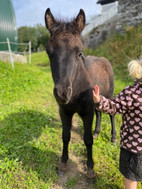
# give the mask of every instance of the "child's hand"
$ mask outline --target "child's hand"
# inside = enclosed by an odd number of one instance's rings
[[[99,88],[100,87],[96,85],[94,88],[93,93],[93,97],[94,103],[99,103],[100,101]]]

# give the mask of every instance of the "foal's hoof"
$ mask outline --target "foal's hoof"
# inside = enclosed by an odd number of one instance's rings
[[[87,179],[88,184],[94,184],[95,173],[94,173],[93,169],[88,169],[87,173],[88,181]]]
[[[58,168],[59,170],[65,172],[66,170],[66,163],[62,162],[61,162]]]
[[[90,179],[94,179],[95,178],[95,174],[93,170],[94,169],[88,169],[87,173],[87,177]]]
[[[57,175],[60,177],[64,177],[65,172],[58,169],[57,171]]]
[[[96,133],[95,134],[94,132],[93,137],[95,140],[98,136],[98,134]]]
[[[61,162],[57,170],[57,172],[58,176],[63,177],[66,171],[66,163]]]
[[[111,142],[115,144],[116,146],[117,142],[117,139],[115,139],[111,138]]]

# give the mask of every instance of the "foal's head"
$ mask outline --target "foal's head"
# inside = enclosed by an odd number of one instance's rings
[[[67,104],[71,98],[72,94],[72,84],[75,78],[76,74],[77,67],[80,61],[82,61],[82,56],[83,46],[80,38],[80,34],[84,28],[85,24],[85,14],[83,10],[81,9],[79,13],[75,19],[73,21],[69,22],[62,22],[55,20],[49,8],[46,11],[45,16],[45,20],[46,26],[50,33],[50,38],[47,45],[47,49],[46,49],[49,56],[51,66],[52,74],[55,86],[54,89],[54,93],[55,97],[58,102],[58,103]]]

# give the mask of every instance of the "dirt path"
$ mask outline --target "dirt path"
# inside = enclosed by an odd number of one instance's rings
[[[84,160],[86,158],[82,157],[78,157],[72,152],[74,151],[70,151],[69,156],[69,160],[67,166],[67,171],[64,176],[65,177],[59,177],[58,181],[49,189],[96,189],[93,184],[88,184],[86,174],[86,169],[85,171],[86,165],[86,164]],[[81,141],[82,139],[79,132],[78,125],[78,121],[76,115],[73,119],[73,123],[71,135],[71,139],[70,143],[74,143],[76,141]]]

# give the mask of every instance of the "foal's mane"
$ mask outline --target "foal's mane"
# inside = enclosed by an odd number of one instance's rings
[[[75,34],[78,34],[79,33],[79,29],[75,19],[70,20],[72,21],[58,20],[56,20],[51,29],[52,30],[52,34],[63,32],[67,32]]]

